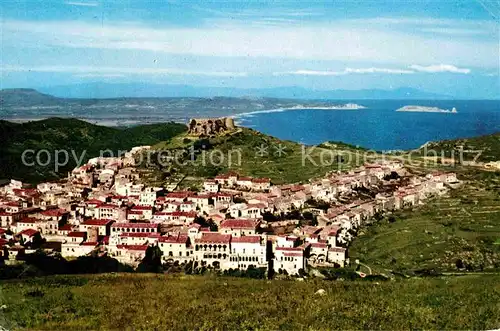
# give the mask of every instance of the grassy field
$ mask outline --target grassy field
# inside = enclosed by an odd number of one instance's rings
[[[355,281],[333,282],[316,280],[298,281],[268,281],[223,277],[201,276],[171,276],[144,274],[109,274],[98,276],[62,276],[3,282],[0,286],[1,325],[9,329],[66,330],[74,329],[169,330],[289,330],[376,329],[491,329],[500,327],[500,275],[429,278],[418,278],[381,282]],[[314,295],[319,288],[327,291],[324,296]]]
[[[463,261],[463,267],[475,271],[500,270],[500,245],[497,244],[500,238],[500,173],[492,173],[482,172],[464,177],[465,183],[461,188],[451,191],[448,195],[430,200],[424,205],[411,210],[397,211],[392,218],[387,217],[382,221],[362,229],[350,248],[351,259],[359,259],[376,270],[383,272],[390,270],[413,270],[431,268],[443,271],[457,271],[457,263],[462,267],[458,260]]]
[[[193,144],[197,150],[205,144],[206,150],[202,153],[198,154],[195,161],[190,163],[186,166],[178,166],[175,170],[193,179],[205,177],[211,177],[230,170],[235,171],[242,175],[258,177],[270,177],[274,184],[291,183],[310,180],[308,179],[321,176],[330,171],[337,170],[345,170],[351,168],[355,161],[355,153],[359,151],[353,146],[342,144],[324,144],[320,146],[305,147],[304,153],[300,144],[289,141],[285,141],[242,127],[239,132],[229,135],[202,140],[197,140],[184,134],[174,137],[168,141],[157,144],[153,147],[159,151],[169,151],[183,149],[188,150]],[[277,151],[281,147],[281,154]],[[302,157],[308,155],[307,159]]]

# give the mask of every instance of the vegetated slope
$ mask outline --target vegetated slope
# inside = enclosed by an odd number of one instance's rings
[[[2,326],[8,329],[91,330],[104,329],[163,330],[296,330],[371,329],[391,330],[412,329],[495,329],[500,325],[500,275],[494,275],[429,278],[418,278],[376,282],[364,281],[270,281],[224,277],[135,274],[108,274],[96,276],[55,276],[3,282],[0,287],[2,310]],[[325,296],[314,295],[320,288],[325,290]]]
[[[62,99],[46,94],[41,93],[33,89],[23,89],[6,89],[0,90],[0,109],[7,107],[15,106],[17,107],[21,106],[25,107],[32,106],[46,106],[48,105],[55,106],[63,103]]]
[[[479,157],[474,161],[483,162],[500,161],[500,132],[494,134],[469,138],[446,140],[434,142],[430,142],[420,148],[419,151],[423,156],[435,156],[434,152],[438,152],[438,156],[444,155],[446,158],[454,156],[456,161],[459,162],[459,157],[458,156],[461,150],[463,150],[463,158],[467,161],[473,160],[477,156]]]
[[[110,150],[116,155],[121,150],[127,150],[135,146],[153,144],[184,132],[186,128],[184,124],[171,123],[147,125],[123,129],[112,128],[94,125],[84,121],[73,119],[50,118],[46,120],[17,124],[5,121],[0,121],[0,174],[0,178],[14,178],[29,182],[55,179],[65,176],[67,171],[72,169],[77,163],[72,152],[79,158],[85,152],[83,160],[85,161],[92,157],[99,156],[101,151]],[[48,150],[52,162],[45,166],[41,165],[29,166],[23,165],[21,155],[27,149],[35,150],[35,154],[42,150]],[[56,150],[63,150],[69,153],[70,159],[67,166],[61,168],[56,174],[54,166],[54,156]],[[47,159],[47,153],[40,154],[40,159],[44,164]],[[27,158],[30,163],[34,158]],[[32,157],[33,153],[27,155]],[[61,159],[65,158],[60,154]]]
[[[441,271],[500,271],[500,172],[483,172],[478,175],[469,175],[462,187],[451,191],[448,195],[427,201],[425,205],[408,210],[399,211],[392,215],[388,215],[381,221],[363,228],[349,249],[351,260],[359,259],[373,269],[382,272],[389,270],[408,272],[423,269],[435,269]]]
[[[234,171],[244,176],[263,177],[268,177],[276,184],[306,181],[314,177],[321,176],[329,171],[344,170],[350,168],[355,160],[353,155],[355,148],[348,145],[323,147],[311,146],[306,147],[294,142],[281,140],[247,128],[240,128],[235,133],[213,138],[199,139],[184,135],[177,136],[169,141],[160,143],[153,147],[160,153],[186,151],[186,165],[175,164],[162,167],[158,165],[156,172],[152,174],[153,179],[161,179],[155,184],[161,184],[162,172],[175,176],[176,174],[193,178],[211,177],[229,170]],[[193,158],[190,151],[194,148],[197,152]],[[323,162],[320,160],[323,152]],[[158,160],[157,156],[151,159]]]

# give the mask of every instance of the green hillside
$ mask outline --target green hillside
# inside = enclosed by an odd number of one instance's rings
[[[441,271],[500,271],[500,172],[482,172],[478,174],[461,174],[464,185],[444,196],[430,200],[423,205],[409,210],[401,210],[392,215],[387,215],[385,219],[362,229],[348,251],[352,259],[359,259],[376,271],[386,273],[391,270],[405,272],[426,269],[433,269]]]
[[[393,281],[334,281],[308,280],[302,282],[277,280],[270,281],[222,277],[137,274],[109,274],[97,276],[56,276],[23,280],[5,281],[0,286],[1,325],[7,329],[66,330],[260,330],[309,330],[362,329],[385,330],[418,329],[494,329],[500,327],[500,276],[496,275],[405,279]],[[325,296],[314,295],[320,288],[326,291]]]
[[[171,123],[146,125],[125,129],[119,129],[95,125],[87,122],[75,119],[50,118],[45,120],[17,124],[6,121],[0,121],[0,165],[0,178],[14,178],[29,182],[35,182],[54,179],[65,176],[67,171],[73,168],[77,164],[72,156],[72,150],[79,158],[85,150],[84,160],[94,157],[99,156],[101,150],[110,150],[117,154],[121,150],[126,150],[139,145],[151,145],[170,138],[185,131],[185,124]],[[67,150],[70,156],[70,162],[56,173],[53,162],[45,166],[24,166],[21,157],[23,152],[29,149],[39,151],[43,149],[48,150],[53,159],[55,150]],[[47,156],[42,154],[40,158],[43,164],[46,160]]]
[[[196,139],[185,134],[174,137],[168,141],[157,144],[153,148],[159,153],[178,153],[183,150],[186,156],[181,160],[188,162],[184,165],[179,164],[163,167],[158,163],[151,176],[151,181],[156,185],[164,184],[162,173],[168,172],[179,177],[187,176],[185,182],[200,180],[205,177],[211,177],[230,170],[245,176],[268,177],[276,184],[306,181],[314,177],[322,176],[329,171],[338,170],[345,170],[352,167],[356,159],[354,153],[358,151],[356,147],[345,144],[324,144],[320,146],[312,146],[304,147],[298,143],[278,139],[247,128],[240,128],[235,133],[207,139]],[[193,148],[196,152],[194,158],[190,152]],[[322,153],[324,154],[324,163],[320,162]],[[159,160],[154,155],[151,160]],[[302,157],[308,154],[308,158]]]
[[[454,155],[456,160],[459,160],[458,156],[460,151],[463,150],[463,159],[466,161],[474,160],[480,162],[500,161],[500,132],[494,134],[469,138],[446,140],[434,142],[430,142],[425,145],[425,148],[420,148],[419,151],[423,156],[434,156],[433,152],[437,152],[439,156],[443,155],[446,159]]]

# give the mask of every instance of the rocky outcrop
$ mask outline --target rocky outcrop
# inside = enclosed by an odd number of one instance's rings
[[[235,129],[234,119],[230,117],[224,117],[220,118],[196,119],[191,119],[189,122],[189,134],[199,136],[213,136],[222,134],[234,131]]]

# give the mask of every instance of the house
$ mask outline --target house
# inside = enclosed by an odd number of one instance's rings
[[[177,211],[173,212],[165,212],[155,213],[154,217],[153,218],[153,222],[164,223],[169,223],[178,225],[189,224],[193,222],[197,216],[196,212],[182,212]]]
[[[114,235],[110,236],[110,246],[125,245],[137,245],[156,244],[161,236],[159,232],[138,233],[124,232],[118,236]]]
[[[115,250],[112,252],[111,256],[115,258],[119,261],[126,264],[135,265],[139,264],[144,258],[146,254],[147,248],[150,246],[146,245],[117,245]]]
[[[313,260],[314,262],[319,263],[326,262],[328,253],[328,246],[326,242],[315,242],[317,243],[312,243],[308,246],[310,247],[309,254],[309,258]]]
[[[69,233],[74,231],[75,226],[74,226],[70,224],[64,224],[66,225],[59,226],[57,231],[57,235],[66,237]]]
[[[244,218],[261,218],[262,214],[265,210],[266,209],[266,205],[261,203],[256,203],[258,204],[248,204],[243,208],[241,210],[241,217]]]
[[[247,235],[245,236],[231,237],[231,253],[229,261],[230,261],[231,268],[247,269],[251,265],[255,267],[264,267],[267,265],[266,256],[266,242],[265,238],[258,235]]]
[[[344,267],[346,258],[346,249],[342,247],[329,247],[328,252],[327,261],[331,263],[336,263],[340,265],[342,267]]]
[[[114,222],[113,220],[105,219],[91,219],[85,221],[79,225],[79,231],[86,232],[90,229],[97,229],[97,234],[101,236],[109,236],[111,232],[111,226]]]
[[[158,245],[163,253],[162,260],[167,261],[171,260],[180,262],[192,259],[194,258],[194,252],[191,246],[191,241],[189,236],[185,234],[179,234],[168,236],[163,236],[158,239]]]
[[[148,205],[139,205],[131,208],[130,212],[137,214],[142,215],[142,219],[150,220],[153,216],[153,207]]]
[[[18,237],[22,238],[23,243],[31,242],[34,236],[38,234],[39,236],[40,232],[34,229],[25,229],[17,234]]]
[[[196,208],[195,204],[191,201],[185,201],[180,204],[179,208],[181,212],[192,212],[196,210]]]
[[[127,212],[125,207],[119,207],[118,205],[112,204],[102,204],[96,207],[96,209],[97,213],[94,218],[101,219],[109,219],[117,221],[122,221],[126,219]]]
[[[303,247],[276,247],[274,253],[274,271],[280,273],[285,273],[289,275],[294,275],[298,274],[301,269],[304,270],[306,269],[306,262]]]
[[[244,236],[255,235],[260,222],[254,220],[246,219],[226,219],[220,224],[219,228],[219,232],[223,234],[230,234],[234,236]]]
[[[187,201],[190,201],[194,203],[196,209],[203,212],[208,212],[210,208],[211,202],[212,200],[210,195],[195,195],[187,198]]]
[[[20,219],[20,213],[14,213],[4,212],[0,212],[0,227],[5,228],[7,228]]]
[[[79,231],[71,231],[73,232],[69,232],[66,237],[66,242],[68,243],[75,244],[79,244],[85,241],[87,237],[87,232]]]
[[[195,261],[207,264],[217,269],[227,269],[231,264],[229,260],[231,236],[230,234],[224,234],[213,232],[202,232],[200,237],[195,239],[194,244],[194,249]]]
[[[113,223],[111,226],[111,234],[120,234],[125,232],[136,233],[148,233],[159,232],[159,225],[154,223]]]
[[[67,242],[61,244],[61,255],[66,258],[69,257],[75,257],[84,256],[89,254],[93,251],[95,250],[98,245],[98,242],[85,242],[77,243]]]
[[[240,187],[240,188],[251,189],[253,186],[253,182],[251,177],[239,177],[236,182],[236,185]]]
[[[203,190],[210,193],[217,193],[219,190],[219,185],[216,180],[212,179],[210,179],[203,182]]]
[[[161,189],[159,188],[146,187],[139,195],[139,204],[142,206],[148,206],[153,207],[155,204],[157,198]]]
[[[252,188],[253,190],[262,191],[269,191],[271,184],[270,179],[268,178],[255,178],[253,179],[252,180]]]

